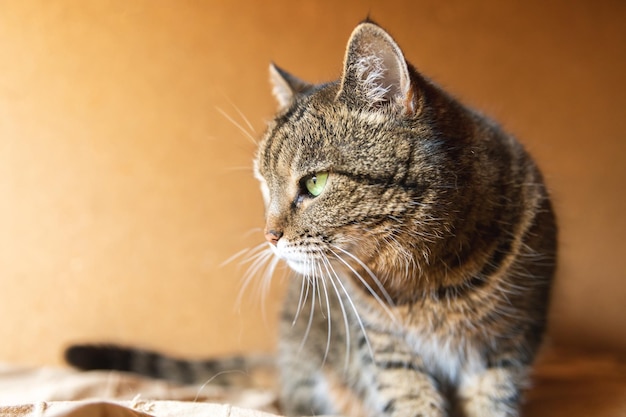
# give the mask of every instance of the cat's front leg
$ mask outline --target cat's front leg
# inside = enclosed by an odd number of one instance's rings
[[[524,366],[517,367],[508,366],[502,367],[491,367],[480,372],[464,375],[458,390],[459,404],[463,416],[468,417],[518,417],[522,389],[526,383],[528,374],[528,367]]]
[[[394,417],[445,417],[445,402],[435,383],[429,375],[414,368],[409,364],[394,363],[378,363],[379,368],[376,380],[377,388],[376,400],[379,410],[375,415]]]
[[[371,382],[365,390],[369,405],[377,410],[369,415],[396,417],[445,417],[447,403],[443,395],[439,390],[437,381],[426,371],[422,359],[411,352],[399,341],[392,336],[370,330],[368,333],[373,355],[361,352],[370,366],[363,367],[373,373],[363,379]]]

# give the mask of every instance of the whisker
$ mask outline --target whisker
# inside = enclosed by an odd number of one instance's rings
[[[316,267],[323,285],[323,287],[325,298],[327,311],[327,315],[326,315],[328,327],[327,330],[327,341],[324,355],[322,365],[325,365],[327,357],[330,350],[331,334],[332,330],[331,309],[328,293],[326,279],[324,279],[324,275],[320,264],[316,262]]]
[[[243,171],[245,172],[252,173],[253,171],[253,167],[249,166],[230,166],[232,167],[227,167],[223,168],[224,171],[233,172],[239,172]]]
[[[231,263],[236,259],[241,257],[245,254],[249,253],[252,249],[246,248],[247,249],[243,249],[232,255],[228,258],[219,264],[219,267],[223,267]]]
[[[223,110],[221,108],[217,107],[216,106],[216,110],[224,117],[229,121],[243,133],[244,135],[253,145],[257,146],[258,144],[255,137],[248,131]]]
[[[274,275],[274,271],[280,260],[276,255],[271,260],[269,264],[265,269],[261,283],[261,306],[262,316],[265,322],[267,322],[267,313],[266,304],[267,298],[269,291],[271,282]]]
[[[328,273],[328,277],[331,284],[332,285],[338,300],[344,322],[344,326],[346,333],[346,350],[344,368],[344,372],[346,372],[349,366],[349,362],[351,343],[351,335],[349,323],[349,319],[347,313],[342,297],[335,282],[334,283],[333,274],[338,281],[339,279],[330,262],[326,256],[322,258],[324,267]],[[364,333],[364,335],[367,340],[367,336]],[[357,314],[355,310],[355,314]]]
[[[365,327],[356,307],[349,293],[339,277],[331,266],[332,271],[337,283],[341,288],[346,297],[346,299],[350,305],[353,311],[358,324],[365,339],[366,344],[372,360],[374,360],[374,355],[373,350],[369,341]]]
[[[395,315],[388,306],[367,282],[349,263],[334,251],[330,250],[333,255],[353,273],[377,301],[393,321],[397,323],[397,319]],[[391,298],[378,279],[368,267],[361,261],[353,255],[337,246],[332,246],[349,256],[360,264],[370,275],[381,291],[386,300],[389,305],[393,306],[394,304]]]
[[[259,227],[254,227],[249,230],[242,236],[247,237],[249,237],[254,234],[262,232],[263,229]],[[267,245],[266,241],[258,245],[259,246]]]
[[[270,248],[264,244],[256,247],[248,252],[253,254],[241,263],[251,262],[251,265],[243,276],[240,290],[237,298],[235,302],[235,308],[239,311],[243,300],[244,293],[262,268],[266,271],[268,267],[267,262],[271,259],[274,254]],[[272,262],[277,262],[276,257]],[[254,281],[258,284],[258,281]]]
[[[229,374],[238,373],[249,377],[249,373],[245,371],[237,369],[227,370],[221,371],[217,373],[207,380],[201,385],[197,388],[196,395],[192,402],[197,402],[200,398],[201,392],[214,380],[220,376],[225,374]]]
[[[321,288],[320,281],[321,279],[322,281],[322,277],[320,274],[319,278],[316,274],[314,274],[316,283],[317,283],[317,288],[318,304],[320,308],[320,314],[321,312],[323,318],[327,318],[324,312],[324,310],[322,304],[322,300],[320,286]],[[312,269],[314,273],[315,273],[315,269]],[[315,263],[316,268],[317,267],[317,263]]]
[[[246,254],[250,254],[258,251],[263,249],[267,249],[267,243],[263,243],[251,248],[242,249],[219,264],[219,267],[224,267],[232,262],[236,259],[241,257]],[[245,263],[250,261],[250,259],[246,259],[240,263]],[[252,233],[261,229],[256,228],[249,233]]]
[[[298,304],[296,311],[296,312],[292,321],[292,326],[294,326],[301,312],[303,304],[303,302],[305,302],[308,295],[309,285],[309,281],[304,277],[300,277],[301,279],[301,287],[299,299]],[[306,284],[306,288],[305,290],[305,286]]]
[[[238,114],[244,122],[245,122],[251,133],[256,134],[256,132],[253,126],[249,120],[236,104],[226,96],[225,97],[225,98],[232,107],[236,110]]]
[[[245,274],[244,274],[240,292],[240,296],[236,301],[237,306],[242,302],[241,298],[243,294],[251,282],[257,277],[257,273],[263,268],[267,267],[267,263],[272,255],[270,251],[266,251],[258,255],[256,259]],[[255,283],[258,285],[258,282]]]
[[[309,314],[309,318],[305,332],[302,340],[300,345],[298,349],[298,353],[301,352],[308,338],[312,325],[316,299],[316,280],[311,280],[311,284],[313,287],[311,291],[311,308]]]
[[[394,303],[390,296],[380,281],[369,267],[357,257],[349,252],[336,245],[331,245],[336,249],[348,256],[357,262],[368,274],[372,279],[377,286],[379,290],[383,293],[389,305],[393,305]],[[346,266],[350,266],[347,264],[346,262]],[[352,267],[351,270],[354,271]]]

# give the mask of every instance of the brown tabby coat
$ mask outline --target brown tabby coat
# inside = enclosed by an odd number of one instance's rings
[[[489,119],[465,107],[415,71],[392,38],[379,26],[367,21],[356,28],[349,40],[341,80],[323,85],[310,85],[273,66],[271,72],[280,110],[260,143],[254,167],[266,202],[266,238],[272,251],[295,271],[284,306],[278,359],[282,382],[281,397],[284,412],[290,415],[339,414],[350,416],[516,416],[531,364],[543,336],[556,253],[556,223],[540,172],[521,145]],[[67,355],[76,364],[76,349]],[[132,361],[124,355],[126,370]]]
[[[281,109],[259,147],[256,165],[267,205],[267,235],[277,254],[304,276],[306,301],[301,301],[302,277],[294,278],[285,306],[279,357],[283,380],[282,401],[288,414],[323,414],[413,416],[438,416],[454,413],[467,416],[517,416],[521,388],[525,386],[530,366],[543,334],[556,250],[556,223],[540,173],[520,144],[491,121],[460,104],[412,69],[391,37],[374,23],[359,24],[349,41],[341,81],[320,86],[308,85],[275,68],[273,77]],[[315,198],[302,187],[303,179],[324,172],[330,173],[324,191]]]

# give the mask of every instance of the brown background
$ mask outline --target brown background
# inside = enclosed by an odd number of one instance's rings
[[[245,350],[270,350],[274,342],[274,317],[281,286],[278,280],[267,298],[265,319],[253,288],[238,309],[234,307],[244,270],[235,263],[219,266],[232,255],[261,242],[262,210],[260,194],[249,172],[254,147],[235,124],[249,130],[241,114],[250,120],[257,138],[275,107],[266,78],[270,59],[309,81],[326,81],[339,76],[345,43],[354,25],[368,14],[390,30],[414,65],[463,99],[494,116],[524,141],[543,167],[560,215],[562,253],[552,315],[552,339],[573,345],[626,351],[626,244],[626,203],[623,187],[626,176],[625,2],[621,1],[375,1],[222,1],[87,0],[33,1],[0,2],[0,362],[58,363],[62,346],[71,341],[112,341],[151,347],[189,356]]]

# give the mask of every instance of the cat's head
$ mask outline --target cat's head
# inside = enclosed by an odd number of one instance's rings
[[[320,85],[309,84],[272,65],[269,71],[280,110],[260,143],[255,162],[255,173],[260,182],[266,209],[265,236],[276,254],[294,270],[305,275],[322,275],[331,273],[331,268],[343,268],[367,279],[375,274],[386,287],[389,280],[419,275],[419,271],[428,265],[451,226],[449,219],[452,188],[465,180],[457,168],[450,168],[460,157],[443,144],[452,137],[465,135],[471,120],[466,111],[415,71],[406,61],[401,50],[388,33],[373,23],[365,22],[355,29],[348,43],[342,75],[339,81]],[[451,113],[456,121],[453,126],[447,122]]]

